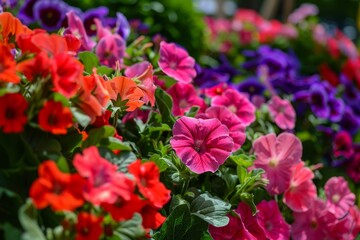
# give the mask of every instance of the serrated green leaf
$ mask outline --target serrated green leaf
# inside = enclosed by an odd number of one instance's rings
[[[46,240],[46,239],[43,233],[40,229],[36,220],[37,218],[37,213],[36,209],[32,203],[29,199],[19,210],[19,220],[22,226],[25,231],[22,235],[22,239],[25,240]]]
[[[80,61],[82,62],[84,66],[84,70],[88,73],[91,74],[94,67],[100,66],[99,65],[99,60],[96,54],[92,53],[93,52],[83,51],[85,52],[80,52],[78,56],[79,56]]]
[[[229,219],[226,215],[229,210],[230,210],[231,206],[230,204],[210,195],[207,193],[203,193],[197,197],[192,201],[190,209],[191,209],[191,214],[195,215],[214,226],[219,227],[225,226],[229,223]]]

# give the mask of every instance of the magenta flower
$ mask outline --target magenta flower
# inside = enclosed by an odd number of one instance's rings
[[[296,212],[304,212],[308,210],[312,202],[317,196],[316,187],[312,181],[314,175],[312,171],[308,168],[304,166],[304,162],[301,161],[297,164],[293,166],[292,175],[288,189],[284,191],[284,196],[283,201],[289,208]]]
[[[154,83],[153,74],[153,68],[152,66],[149,62],[145,61],[143,62],[137,63],[129,67],[125,70],[125,75],[130,78],[134,78],[140,82],[137,86],[144,92],[144,96],[142,99],[146,105],[149,101],[152,107],[153,106],[155,105],[155,93],[156,87]]]
[[[215,172],[225,161],[231,153],[234,144],[232,138],[230,137],[228,128],[216,119],[199,119],[187,117],[180,117],[175,123],[173,127],[173,137],[170,142],[177,155],[185,165],[189,167],[191,171],[199,174],[210,171],[211,172]]]
[[[99,155],[98,149],[95,147],[89,147],[83,151],[83,154],[77,154],[74,158],[73,164],[81,176],[87,179],[83,192],[83,195],[85,199],[95,205],[99,205],[102,203],[107,203],[112,204],[116,202],[118,196],[127,201],[130,200],[131,194],[135,188],[134,182],[127,178],[123,173],[117,172],[117,167]]]
[[[360,152],[356,152],[353,157],[351,161],[347,167],[346,169],[347,173],[352,180],[356,183],[360,182],[360,170],[359,172],[360,166]]]
[[[278,96],[273,96],[268,104],[268,108],[271,116],[274,121],[277,125],[280,128],[284,130],[288,129],[292,129],[295,127],[296,115],[294,108],[288,100],[283,100]]]
[[[265,187],[271,195],[281,194],[287,189],[290,183],[291,174],[291,170],[294,165],[300,161],[302,154],[302,145],[299,139],[294,135],[290,133],[282,133],[277,138],[275,134],[272,133],[254,140],[253,146],[256,156],[254,163],[255,168],[262,168],[265,172],[264,177],[268,179],[270,183]]]
[[[234,151],[238,150],[245,141],[246,140],[245,127],[241,122],[239,118],[227,108],[223,106],[215,106],[208,108],[205,113],[206,114],[198,114],[197,118],[210,119],[215,118],[217,119],[228,128],[230,133],[230,137],[233,139],[234,143],[232,151]]]
[[[74,11],[71,11],[67,13],[68,27],[65,31],[65,33],[74,35],[77,39],[79,39],[82,45],[81,49],[88,51],[91,51],[96,44],[95,42],[90,39],[87,35],[85,28],[82,21],[79,16],[76,15]]]
[[[235,210],[235,212],[239,214],[241,218],[244,223],[245,228],[258,240],[266,239],[265,233],[264,231],[258,223],[257,216],[258,215],[254,216],[252,212],[250,207],[245,203],[244,202],[240,202]]]
[[[175,116],[183,116],[185,112],[187,112],[193,106],[199,106],[200,108],[199,113],[203,112],[206,108],[206,104],[204,100],[200,97],[198,96],[194,87],[192,84],[190,84],[178,82],[168,89],[167,92],[172,98],[173,100],[173,107],[172,111]]]
[[[195,61],[193,58],[189,56],[188,52],[184,49],[180,47],[176,46],[176,44],[172,43],[167,43],[163,41],[160,44],[160,58],[158,62],[160,69],[167,75],[171,77],[180,82],[186,83],[190,83],[195,76],[196,78]]]
[[[333,155],[336,157],[340,157],[342,156],[347,159],[350,159],[354,152],[353,144],[351,135],[346,131],[344,130],[342,131],[337,132],[333,141]]]
[[[354,205],[355,203],[355,196],[349,189],[347,181],[342,177],[331,177],[327,182],[324,187],[325,193],[327,199],[326,203],[328,210],[332,212],[337,218],[341,218],[345,216],[349,211],[350,207]]]
[[[107,35],[102,38],[101,39],[98,44],[96,48],[96,53],[99,58],[100,62],[101,63],[107,66],[111,67],[115,67],[115,65],[117,61],[121,61],[125,53],[126,44],[124,40],[121,36],[116,34],[111,34],[113,35]]]
[[[258,212],[257,217],[258,223],[265,233],[267,239],[282,240],[288,240],[290,237],[290,227],[285,221],[282,216],[277,204],[276,201],[272,200],[268,202],[264,200],[257,205]]]
[[[236,114],[241,121],[245,126],[249,126],[254,120],[255,122],[255,108],[254,106],[244,95],[233,89],[226,89],[221,96],[217,96],[212,99],[211,104],[213,106],[225,106],[234,113]]]

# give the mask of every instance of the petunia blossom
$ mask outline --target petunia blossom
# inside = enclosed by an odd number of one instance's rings
[[[1,54],[0,64],[1,68],[0,69],[0,82],[5,82],[12,83],[16,84],[20,82],[20,79],[18,75],[17,77],[16,70],[16,62],[13,55],[11,53],[10,49],[6,46],[0,43],[0,56]]]
[[[99,239],[102,234],[103,230],[102,224],[103,220],[103,217],[98,217],[89,213],[85,212],[80,212],[78,215],[77,223],[75,224],[76,234],[75,240],[95,240]]]
[[[68,5],[64,2],[60,1],[45,0],[41,1],[37,1],[34,5],[33,8],[33,12],[35,20],[39,21],[42,28],[47,29],[45,30],[51,31],[58,30],[60,27],[66,16],[65,14],[69,9],[68,10]]]
[[[304,212],[308,210],[312,202],[317,196],[316,187],[312,181],[314,175],[310,169],[304,166],[304,162],[302,161],[293,166],[292,170],[292,174],[289,186],[284,193],[283,202],[292,210],[296,212]]]
[[[327,199],[326,203],[327,205],[327,209],[333,213],[337,218],[341,218],[345,216],[349,211],[350,207],[352,207],[355,203],[355,196],[349,189],[347,181],[342,177],[331,177],[326,183],[324,187],[325,193]]]
[[[296,115],[295,111],[293,107],[289,101],[285,99],[281,99],[279,96],[273,96],[268,104],[268,108],[271,116],[279,128],[284,129],[282,130],[288,129],[292,129],[295,127]]]
[[[182,116],[189,110],[194,106],[198,106],[200,108],[199,111],[201,114],[206,109],[206,105],[205,100],[198,96],[198,95],[193,85],[191,84],[184,83],[178,82],[168,89],[167,92],[172,98],[173,102],[173,106],[172,113],[176,116]]]
[[[210,172],[214,172],[222,165],[232,152],[233,146],[233,140],[229,135],[229,129],[217,119],[199,119],[187,117],[180,117],[175,123],[173,127],[173,138],[169,141],[172,147],[181,160],[183,162],[194,172],[199,174],[210,171]]]
[[[2,132],[7,133],[19,133],[23,131],[24,127],[28,120],[27,116],[25,112],[28,107],[28,103],[24,97],[19,93],[9,93],[0,97],[0,125]]]
[[[233,89],[228,89],[220,96],[216,96],[212,99],[211,104],[211,106],[224,106],[228,107],[231,111],[237,115],[237,116],[245,126],[249,126],[251,123],[255,121],[255,110],[256,110],[253,104],[244,95]]]
[[[214,106],[207,109],[204,114],[198,114],[197,117],[198,118],[208,119],[215,118],[217,119],[229,129],[229,134],[232,139],[233,139],[234,143],[232,151],[233,150],[234,151],[238,150],[245,141],[246,140],[245,127],[241,122],[239,118],[227,108],[223,106]]]
[[[190,83],[196,75],[195,64],[195,60],[189,56],[188,52],[184,49],[178,46],[174,43],[169,43],[162,41],[160,44],[160,58],[158,62],[160,69],[167,75],[171,77],[180,82],[186,83]]]
[[[107,35],[100,39],[95,51],[98,57],[99,57],[100,63],[110,67],[115,67],[117,61],[121,61],[125,54],[126,43],[122,37],[120,35],[116,34],[109,34],[111,35]]]
[[[291,170],[292,166],[300,161],[302,154],[302,145],[300,140],[294,135],[290,133],[282,133],[277,138],[274,132],[254,140],[253,146],[255,153],[257,159],[253,162],[255,167],[264,169],[265,172],[264,177],[268,179],[269,183],[266,187],[267,191],[272,195],[275,195],[283,193],[289,185],[291,177]]]
[[[337,132],[333,141],[333,155],[336,157],[343,157],[347,159],[351,158],[354,152],[353,144],[351,136],[347,131],[341,131]]]
[[[287,224],[282,216],[277,203],[274,200],[268,201],[263,200],[256,206],[258,211],[257,216],[257,221],[260,226],[264,231],[267,239],[274,240],[288,240],[290,237],[290,226]]]

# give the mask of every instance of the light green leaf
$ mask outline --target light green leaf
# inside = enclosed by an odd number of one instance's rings
[[[136,213],[135,213],[133,218],[130,220],[121,222],[115,230],[114,235],[119,237],[122,240],[132,240],[140,238],[144,236],[146,232],[142,226],[142,219],[140,214]]]
[[[93,68],[99,66],[99,60],[96,54],[92,53],[93,52],[84,51],[79,53],[79,57],[80,61],[84,64],[85,71],[90,74],[92,73]]]
[[[19,220],[21,224],[25,231],[22,235],[22,239],[25,240],[46,240],[46,239],[38,224],[36,220],[37,218],[37,213],[36,209],[32,203],[30,199],[19,209]]]

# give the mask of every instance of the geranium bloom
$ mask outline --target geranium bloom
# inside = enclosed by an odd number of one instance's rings
[[[44,162],[39,166],[38,170],[39,178],[34,181],[30,189],[30,197],[33,201],[35,205],[38,209],[43,209],[50,205],[54,211],[58,211],[67,210],[71,211],[79,207],[84,203],[84,199],[82,197],[83,179],[77,174],[72,174],[72,175],[60,172],[54,161],[49,160]]]
[[[133,111],[138,108],[142,106],[144,103],[141,99],[144,95],[143,91],[139,88],[137,86],[135,82],[129,78],[122,76],[118,76],[106,82],[107,88],[109,92],[110,96],[111,99],[117,101],[126,101],[125,106],[127,107],[125,111]]]
[[[233,139],[234,143],[232,151],[233,150],[234,151],[238,150],[245,141],[246,140],[245,127],[241,122],[239,118],[227,108],[223,106],[215,106],[208,108],[205,113],[206,114],[200,114],[196,117],[199,118],[208,119],[215,118],[217,119],[229,129],[229,134],[232,139]]]
[[[196,75],[195,64],[195,60],[189,56],[187,51],[173,43],[167,43],[163,41],[160,44],[160,58],[158,62],[159,66],[164,73],[169,76],[181,82],[186,83],[190,83]]]
[[[294,135],[290,133],[281,133],[278,137],[273,133],[260,137],[254,141],[253,146],[255,152],[256,158],[253,165],[257,168],[261,168],[265,170],[265,177],[270,181],[266,188],[271,195],[281,194],[286,190],[289,185],[291,176],[291,170],[292,166],[300,161],[302,154],[302,145],[299,139]]]
[[[348,159],[349,158],[353,155],[354,151],[352,144],[352,139],[350,134],[346,131],[341,131],[336,133],[333,143],[333,154],[335,157],[339,157],[343,156],[343,157]]]
[[[145,61],[133,65],[129,67],[125,70],[125,75],[130,78],[134,78],[139,81],[140,81],[140,85],[139,83],[138,86],[144,93],[143,101],[147,104],[149,101],[152,107],[153,106],[155,105],[155,93],[156,87],[154,83],[153,76],[153,68],[152,66],[149,62]]]
[[[67,133],[67,129],[72,126],[73,122],[72,121],[72,116],[71,112],[69,108],[63,106],[61,102],[57,102],[50,100],[45,103],[44,107],[40,110],[39,115],[39,124],[41,128],[45,131],[51,132],[53,134],[65,134]]]
[[[198,106],[200,108],[198,112],[203,112],[206,108],[206,104],[204,100],[200,97],[198,95],[193,85],[192,84],[182,83],[178,82],[168,89],[167,93],[172,97],[173,101],[173,107],[172,111],[174,115],[178,116],[182,116],[189,110],[194,106]]]
[[[87,179],[83,193],[85,199],[93,204],[98,205],[105,203],[114,204],[118,198],[118,196],[127,201],[129,201],[134,190],[134,183],[123,174],[124,173],[117,172],[117,167],[99,155],[98,149],[95,147],[89,147],[83,151],[83,155],[79,154],[75,155],[73,163],[79,174]]]
[[[233,89],[228,89],[220,96],[216,96],[212,99],[211,104],[213,106],[225,106],[229,108],[232,112],[236,114],[241,121],[245,126],[249,126],[255,119],[255,110],[256,110],[254,106],[244,95]]]
[[[198,119],[187,117],[182,117],[176,121],[173,127],[173,137],[170,142],[171,146],[179,157],[190,169],[192,171],[199,174],[210,171],[210,172],[214,172],[222,165],[232,152],[234,142],[229,135],[229,129],[217,119]]]
[[[283,202],[291,209],[296,212],[303,212],[308,210],[312,202],[317,196],[316,187],[312,181],[314,175],[310,169],[304,166],[304,162],[302,161],[292,167],[292,174],[289,186],[287,190],[285,190],[284,195]]]
[[[140,160],[138,160],[130,164],[128,168],[130,173],[135,177],[138,189],[143,196],[149,200],[154,207],[161,208],[169,201],[170,197],[170,191],[166,188],[164,184],[160,182],[160,173],[158,168],[154,162],[147,162],[142,164]]]
[[[280,240],[288,240],[290,237],[290,227],[285,221],[282,216],[277,204],[276,201],[272,200],[268,202],[264,200],[257,205],[258,212],[257,215],[257,219],[258,223],[263,229],[267,238],[267,239]]]
[[[282,99],[278,96],[273,96],[270,101],[268,105],[269,111],[271,116],[277,125],[282,129],[292,129],[295,127],[296,115],[295,111],[291,104],[288,100]]]
[[[327,199],[326,203],[327,205],[327,209],[333,213],[337,218],[341,218],[348,213],[350,207],[354,205],[355,203],[355,196],[349,189],[347,181],[342,177],[331,177],[327,182],[324,187],[325,193]]]
[[[0,43],[0,57],[1,55],[0,64],[1,68],[0,69],[0,82],[7,82],[14,83],[16,84],[20,82],[20,79],[18,75],[17,77],[16,70],[16,63],[14,59],[14,57],[11,53],[9,48],[4,45]]]
[[[89,213],[85,212],[80,212],[78,216],[77,222],[75,226],[76,230],[76,236],[75,240],[98,240],[100,237],[103,231],[102,225],[101,225],[103,221],[103,217],[98,217]]]
[[[27,122],[27,117],[24,113],[28,106],[28,103],[22,95],[18,93],[10,93],[4,95],[0,97],[0,126],[4,133],[18,133],[23,131],[24,126]]]
[[[127,201],[120,197],[112,204],[106,203],[101,204],[101,205],[106,211],[110,213],[113,219],[117,221],[122,221],[131,219],[133,217],[134,213],[138,212],[142,209],[145,204],[145,201],[141,200],[136,194],[132,194],[130,199],[128,200]]]

